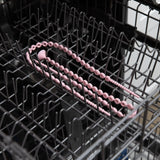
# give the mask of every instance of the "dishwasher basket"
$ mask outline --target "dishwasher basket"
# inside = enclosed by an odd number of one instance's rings
[[[0,24],[0,135],[0,160],[92,160],[129,160],[136,159],[149,160],[153,159],[156,160],[160,159],[160,76],[159,70],[160,66],[159,45],[160,47],[159,34],[160,19],[159,11],[160,7],[155,1],[137,0],[117,0],[100,2],[96,0],[90,1],[71,1],[67,0],[66,3],[55,0],[45,0],[36,1],[26,0],[22,1],[14,0],[14,4],[10,1],[0,1],[1,15],[3,19]],[[134,110],[130,111],[123,107],[108,100],[109,106],[108,110],[98,101],[96,96],[94,100],[85,92],[82,84],[82,91],[76,90],[83,95],[84,99],[77,98],[72,92],[69,92],[61,85],[63,81],[60,76],[59,70],[57,70],[60,83],[57,85],[51,78],[52,73],[49,70],[49,63],[47,69],[41,66],[42,72],[41,74],[27,62],[26,55],[30,46],[43,41],[50,41],[62,44],[70,49],[87,62],[106,74],[116,81],[137,94],[139,98],[132,95],[111,83],[106,82],[95,75],[88,72],[87,70],[61,51],[53,48],[47,48],[48,55],[92,83],[99,88],[120,99],[126,101],[134,106]],[[111,109],[111,105],[124,114],[123,118],[118,117]],[[94,108],[86,102],[87,98],[99,107]],[[99,111],[101,107],[111,115],[107,116]],[[69,78],[68,84],[73,91],[74,87],[71,83],[70,77],[66,74]],[[31,57],[31,61],[35,58],[38,50]],[[129,117],[136,111],[136,115],[130,119]],[[43,74],[48,70],[49,76]],[[120,9],[123,11],[121,15],[118,14]],[[96,13],[100,15],[96,20]]]

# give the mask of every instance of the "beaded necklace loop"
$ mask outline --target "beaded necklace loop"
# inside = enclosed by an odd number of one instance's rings
[[[36,45],[32,45],[30,49],[29,47],[29,52],[26,53],[26,57],[28,61],[31,66],[35,67],[35,69],[44,74],[48,77],[51,77],[52,80],[58,84],[60,84],[61,83],[62,87],[71,92],[75,95],[82,100],[86,100],[87,103],[93,107],[97,109],[98,108],[100,112],[104,113],[105,115],[110,116],[110,113],[109,113],[100,107],[99,107],[88,99],[87,99],[79,93],[63,82],[51,75],[47,72],[41,69],[38,65],[42,66],[47,69],[48,68],[53,74],[57,75],[59,74],[61,78],[65,80],[65,81],[69,81],[69,78],[65,75],[61,73],[59,73],[51,67],[49,67],[40,61],[45,60],[53,66],[57,68],[61,71],[73,78],[70,81],[74,87],[76,87],[80,89],[80,90],[84,89],[84,90],[88,95],[94,97],[92,98],[97,98],[98,102],[102,103],[104,106],[108,106],[106,107],[111,109],[114,113],[120,117],[124,117],[125,115],[107,102],[105,99],[107,99],[112,102],[112,101],[117,104],[119,104],[123,107],[127,107],[129,110],[133,110],[134,108],[132,104],[127,104],[127,102],[126,101],[122,101],[118,98],[116,98],[112,95],[108,95],[108,93],[104,92],[100,89],[99,89],[95,86],[94,86],[86,80],[71,71],[67,68],[57,62],[56,62],[48,57],[47,58],[46,51],[42,50],[37,54],[39,61],[35,59],[31,60],[30,55],[30,54],[38,48],[45,47],[50,46],[48,47],[53,47],[63,51],[66,53],[78,62],[88,70],[98,76],[102,79],[105,79],[105,81],[110,82],[123,89],[129,93],[139,98],[139,96],[125,87],[120,84],[112,79],[108,76],[91,66],[70,50],[66,47],[57,43],[43,41],[42,43],[38,42]],[[137,112],[136,110],[129,118],[131,118],[135,116]],[[84,87],[81,87],[83,83]],[[97,97],[96,95],[95,93],[97,93]]]

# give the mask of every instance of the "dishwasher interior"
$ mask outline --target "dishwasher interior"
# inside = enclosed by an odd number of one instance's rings
[[[160,25],[159,18],[160,5],[154,0],[150,1],[142,0],[110,0],[106,1],[88,0],[14,0],[2,0],[0,3],[0,160],[101,160],[156,160],[160,159],[160,72],[159,74],[160,63],[159,48],[160,48],[159,33]],[[54,59],[59,66],[63,66],[79,76],[100,90],[110,95],[106,98],[107,108],[99,92],[87,92],[82,80],[79,84],[79,88],[73,85],[73,81],[72,76],[56,67],[47,62],[41,63],[37,56],[43,48],[50,59]],[[86,67],[76,61],[75,56],[68,56],[68,50],[72,51],[75,55],[100,72],[111,77],[113,83],[108,82],[92,72]],[[131,104],[134,108],[130,109],[122,105],[122,101],[124,103]],[[48,46],[52,43],[58,43],[59,48]],[[30,63],[26,56],[30,51]],[[124,87],[133,92],[135,95],[128,92]],[[55,70],[56,75],[50,71]],[[35,64],[39,64],[37,69]],[[114,100],[118,99],[121,103]],[[65,75],[67,80],[63,79]],[[116,97],[113,101],[112,97]]]

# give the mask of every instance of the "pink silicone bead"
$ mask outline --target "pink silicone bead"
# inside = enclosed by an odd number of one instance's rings
[[[45,48],[48,44],[46,41],[43,41],[42,44]]]
[[[116,112],[117,114],[117,109],[115,107],[111,107],[111,108],[115,114]]]
[[[64,46],[63,51],[67,53],[68,52],[68,48],[66,46],[65,48]]]
[[[54,43],[50,41],[49,43],[48,41],[48,46],[50,47],[54,46]]]
[[[98,90],[96,86],[95,86],[91,88],[93,89],[92,90],[95,92],[99,91]]]
[[[77,74],[75,74],[73,75],[74,79],[78,79],[79,78]]]
[[[81,58],[80,57],[76,57],[76,61],[79,62],[81,61]]]
[[[41,50],[38,54],[39,55],[37,55],[39,60],[47,59],[46,58],[46,51],[45,50]]]
[[[107,77],[106,75],[105,80],[109,82],[110,81],[110,77],[108,75]]]
[[[55,65],[55,61],[53,60],[52,60],[49,62],[53,65]]]
[[[64,72],[67,74],[69,72],[68,68],[64,68]]]
[[[86,69],[89,69],[90,68],[90,64],[86,63],[85,66]]]
[[[59,48],[61,50],[63,50],[64,46],[63,48],[63,45],[59,45],[58,49]]]
[[[72,56],[73,60],[74,59],[77,57],[75,53],[73,53]]]
[[[104,100],[102,102],[103,105],[108,107],[108,102]]]
[[[69,73],[70,76],[73,76],[74,73],[71,71]]]
[[[91,97],[92,95],[92,91],[90,90],[89,89],[88,93]]]
[[[56,62],[55,65],[58,69],[60,65],[59,64],[59,63]]]
[[[39,41],[36,45],[37,48],[40,48],[42,45]]]
[[[65,75],[63,76],[65,80],[68,80],[68,77]]]
[[[83,80],[83,83],[86,87],[88,85],[88,81],[87,80]]]
[[[99,94],[97,95],[103,95],[103,92],[100,88],[97,93]]]
[[[103,80],[105,78],[105,74],[104,73],[100,73],[100,76]]]
[[[81,77],[79,77],[78,80],[81,84],[83,82],[83,78]]]
[[[87,92],[88,92],[88,88],[86,87],[84,87],[84,91]]]
[[[117,104],[120,104],[121,102],[119,98],[115,98],[114,102]]]
[[[75,81],[73,81],[73,85],[76,86],[79,84]]]
[[[50,62],[52,60],[48,57],[45,59]]]
[[[59,44],[58,43],[54,43],[53,46],[56,48],[58,48]]]
[[[70,87],[66,85],[65,84],[65,88],[69,91],[70,91]]]
[[[83,60],[81,60],[80,64],[83,65],[85,65],[85,61]]]
[[[121,104],[122,108],[123,107],[127,106],[127,102],[126,101],[122,101]]]
[[[120,117],[124,117],[124,115],[119,111],[117,111],[117,115]]]
[[[134,108],[132,104],[127,104],[127,108],[133,110]]]
[[[33,52],[36,48],[36,45],[32,45],[31,48]]]
[[[67,52],[70,57],[72,55],[72,51],[71,50],[67,50],[69,51]]]
[[[111,94],[108,98],[111,102],[115,99],[114,98]]]
[[[80,84],[78,84],[78,88],[81,89],[82,89],[82,85]]]
[[[90,70],[92,73],[95,72],[95,68],[92,66],[91,65]]]
[[[64,66],[63,65],[59,65],[61,66],[59,67],[62,72],[64,70]]]
[[[60,82],[56,77],[55,82],[59,84]]]
[[[98,101],[101,103],[103,101],[101,97],[97,97]]]
[[[93,72],[97,75],[100,75],[100,71],[99,70],[95,70],[95,72]]]
[[[89,84],[87,85],[89,89],[92,89],[93,85],[91,83],[87,83]]]
[[[103,92],[103,96],[106,100],[108,98],[108,94],[105,92],[104,94]]]

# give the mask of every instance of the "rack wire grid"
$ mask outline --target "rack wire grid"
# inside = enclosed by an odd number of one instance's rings
[[[160,75],[158,71],[160,66],[159,47],[159,18],[151,15],[153,11],[159,16],[157,3],[149,3],[149,7],[146,1],[137,2],[134,7],[128,4],[136,1],[112,1],[111,7],[114,12],[110,13],[110,18],[113,22],[111,27],[102,22],[97,22],[94,17],[88,17],[85,13],[56,0],[51,1],[20,1],[10,6],[10,0],[1,4],[2,9],[9,6],[13,10],[12,14],[14,18],[14,22],[12,25],[12,32],[8,33],[1,32],[0,47],[0,159],[3,160],[54,160],[70,160],[74,159],[81,160],[115,160],[144,159],[142,160],[160,159],[160,89]],[[120,118],[111,111],[83,92],[84,96],[96,103],[99,107],[95,109],[66,90],[59,85],[55,84],[51,79],[38,72],[28,64],[25,54],[31,45],[43,40],[57,42],[66,46],[90,64],[94,66],[139,95],[141,98],[136,98],[124,91],[90,73],[63,52],[49,47],[47,51],[55,59],[97,86],[113,95],[133,104],[135,108],[131,113],[118,105],[112,104],[120,111],[126,114],[125,118]],[[116,18],[117,14],[117,6],[123,7],[126,12],[132,12],[133,25],[125,21],[120,23]],[[148,35],[148,31],[150,27],[150,20],[158,24],[155,30],[156,35]],[[142,16],[146,18],[146,23],[142,26],[144,30],[140,31],[138,27],[140,22],[138,16]],[[100,106],[110,112],[111,116],[109,117],[98,111]],[[118,30],[117,22],[125,28],[127,26],[131,33]],[[128,117],[137,109],[137,115],[130,119]],[[147,7],[146,12],[142,12],[141,7]],[[96,8],[98,3],[91,4]],[[30,57],[33,58],[38,51]]]

